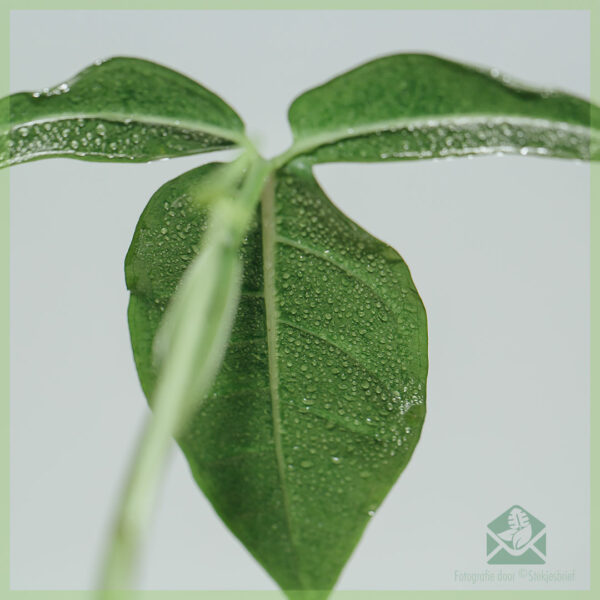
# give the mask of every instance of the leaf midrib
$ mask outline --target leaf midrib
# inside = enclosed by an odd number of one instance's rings
[[[142,125],[168,127],[212,135],[218,137],[238,143],[242,142],[244,138],[243,134],[204,123],[178,119],[172,119],[150,115],[141,115],[133,113],[101,112],[93,113],[69,113],[54,113],[45,117],[22,122],[0,126],[0,134],[4,134],[18,127],[29,127],[50,122],[55,123],[62,121],[77,119],[88,120],[101,120],[124,124],[138,123]]]
[[[291,523],[291,504],[286,485],[285,466],[281,436],[281,425],[277,336],[277,328],[278,314],[275,287],[275,250],[276,242],[275,219],[275,202],[274,179],[275,175],[271,175],[264,188],[261,199],[261,216],[263,263],[263,279],[267,345],[269,386],[271,401],[273,432],[276,460],[282,495],[286,524],[291,547],[296,565],[296,573],[301,586],[303,579]]]
[[[452,125],[456,126],[494,123],[498,125],[504,124],[518,126],[535,126],[540,128],[553,129],[558,127],[570,132],[590,136],[590,142],[593,137],[596,142],[600,142],[600,131],[590,126],[580,125],[565,121],[538,118],[523,116],[509,116],[497,114],[458,114],[442,118],[438,115],[423,115],[418,118],[404,118],[387,120],[360,126],[335,129],[318,135],[299,136],[290,148],[274,161],[278,167],[288,163],[294,158],[311,152],[322,146],[331,145],[343,140],[396,130],[411,127],[418,129]]]

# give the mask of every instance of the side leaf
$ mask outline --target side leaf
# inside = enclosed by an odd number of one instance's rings
[[[188,77],[149,61],[126,57],[115,57],[88,67],[70,80],[40,92],[21,92],[0,100],[0,167],[47,157],[68,157],[94,161],[139,162],[206,152],[232,146],[243,138],[243,123],[234,111],[220,98]]]
[[[290,106],[289,118],[295,141],[292,155],[305,154],[314,162],[397,160],[498,153],[517,153],[587,160],[600,160],[600,132],[590,126],[599,122],[600,109],[579,98],[560,92],[526,88],[497,74],[430,55],[420,54],[398,54],[369,62],[301,95]]]
[[[243,274],[240,303],[224,362],[209,396],[196,411],[185,433],[178,438],[197,482],[224,521],[291,598],[326,598],[370,519],[407,464],[418,441],[424,419],[427,364],[426,314],[405,263],[394,250],[372,237],[334,208],[309,171],[296,164],[276,173],[273,190],[265,195],[242,250]],[[189,210],[190,187],[210,171],[202,166],[166,184],[149,202],[140,220],[125,264],[130,295],[129,320],[134,354],[142,385],[148,397],[152,396],[157,374],[151,360],[153,341],[166,304],[205,231],[205,216]]]

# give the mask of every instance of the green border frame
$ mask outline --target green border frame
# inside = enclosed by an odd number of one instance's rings
[[[345,0],[168,0],[87,0],[0,0],[0,38],[2,42],[2,58],[0,62],[0,97],[7,96],[9,87],[9,23],[11,10],[92,10],[96,9],[141,10],[219,9],[223,10],[256,9],[310,9],[323,10],[327,9],[474,10],[586,10],[590,12],[591,36],[591,100],[600,105],[600,73],[594,74],[594,68],[600,64],[600,0]],[[507,591],[493,590],[403,591],[335,591],[331,600],[389,600],[401,598],[432,598],[443,594],[448,598],[460,598],[463,594],[493,596],[494,600],[504,600],[508,598],[552,595],[552,600],[590,597],[594,591],[598,594],[600,561],[595,542],[600,539],[600,504],[594,509],[600,483],[597,466],[600,443],[593,440],[593,432],[599,430],[600,409],[593,407],[600,397],[600,305],[594,306],[600,295],[600,271],[594,275],[600,260],[600,163],[591,163],[591,219],[590,224],[591,246],[591,410],[590,417],[591,439],[591,505],[590,590]],[[0,295],[0,339],[4,340],[0,349],[0,490],[0,599],[18,600],[92,600],[94,591],[10,591],[9,452],[9,205],[9,170],[0,170],[0,279],[5,282]],[[249,591],[133,591],[126,595],[133,600],[166,600],[174,597],[179,600],[272,600],[285,598],[281,592]]]

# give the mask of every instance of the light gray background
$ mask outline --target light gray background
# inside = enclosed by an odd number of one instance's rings
[[[576,568],[576,583],[545,586],[586,588],[589,583],[589,170],[585,164],[547,159],[507,157],[366,165],[321,166],[316,173],[335,203],[365,228],[398,249],[407,261],[428,311],[430,343],[428,418],[413,460],[373,520],[339,581],[339,589],[429,589],[473,587],[454,581],[454,570],[485,570],[485,524],[516,502],[548,524],[548,568]],[[11,578],[13,589],[78,589],[92,586],[110,518],[146,408],[133,365],[127,330],[123,262],[138,216],[152,193],[163,182],[208,159],[188,158],[143,165],[104,165],[56,159],[15,167],[11,173]],[[11,16],[11,91],[53,86],[99,58],[122,54],[152,59],[183,72],[221,94],[243,116],[261,149],[269,156],[284,149],[291,139],[286,122],[286,107],[299,92],[375,56],[402,51],[425,51],[493,67],[533,84],[561,88],[585,96],[589,94],[589,18],[587,12],[451,12],[433,11],[241,12],[108,12],[16,11]],[[274,589],[274,584],[225,527],[194,484],[181,454],[175,450],[145,551],[140,583],[143,588],[190,589]]]

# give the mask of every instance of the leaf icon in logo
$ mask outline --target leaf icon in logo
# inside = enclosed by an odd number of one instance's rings
[[[510,512],[508,516],[508,524],[511,529],[521,529],[529,525],[529,518],[527,514],[524,510],[518,507],[514,507]]]
[[[515,549],[519,549],[526,545],[532,537],[532,528],[530,523],[523,528],[517,531],[514,536],[512,540],[513,546]]]
[[[498,534],[501,539],[505,541],[512,541],[513,548],[516,550],[521,548],[528,543],[532,536],[532,528],[527,513],[520,508],[516,507],[510,511],[508,518],[508,523],[509,529]]]
[[[509,529],[507,530],[502,532],[497,535],[503,540],[508,542],[512,541],[515,534],[518,530],[514,529]]]

